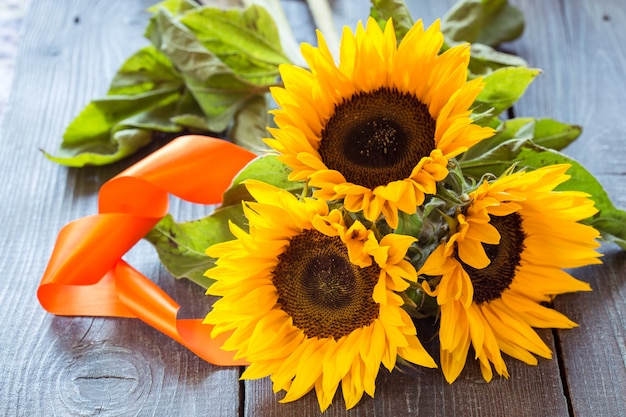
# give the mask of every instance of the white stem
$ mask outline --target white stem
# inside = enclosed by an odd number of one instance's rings
[[[340,38],[333,20],[332,11],[327,0],[307,0],[308,5],[311,12],[317,28],[321,31],[331,52],[336,59],[338,57],[340,44]]]

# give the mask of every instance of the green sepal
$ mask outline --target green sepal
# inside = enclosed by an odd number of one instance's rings
[[[402,307],[413,319],[421,319],[429,317],[437,317],[440,312],[440,308],[435,297],[428,295],[420,286],[413,284],[402,293],[403,299],[405,303]]]
[[[419,270],[428,257],[432,252],[441,242],[444,237],[448,235],[450,229],[448,221],[455,208],[447,202],[435,196],[428,198],[426,202],[421,206],[417,207],[416,213],[410,214],[399,212],[399,219],[398,226],[392,233],[410,236],[417,238],[419,243],[412,245],[407,252],[407,256],[414,267]]]

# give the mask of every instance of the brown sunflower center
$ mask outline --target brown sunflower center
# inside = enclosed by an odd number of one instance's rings
[[[370,324],[378,317],[379,307],[372,297],[374,287],[378,279],[380,268],[375,264],[365,268],[352,264],[349,259],[347,248],[339,237],[329,237],[315,230],[306,230],[292,238],[287,249],[278,258],[278,263],[273,273],[273,283],[278,292],[278,302],[282,310],[292,317],[294,326],[302,330],[307,337],[332,337],[336,339],[349,334],[356,329]]]
[[[431,116],[426,105],[413,95],[385,87],[374,91],[358,93],[346,99],[335,107],[334,112],[322,130],[319,151],[322,160],[328,168],[339,171],[349,182],[372,189],[378,186],[409,177],[413,169],[423,156],[428,156],[435,147],[434,141],[436,122]]]
[[[490,223],[497,229],[501,236],[500,243],[496,245],[488,244],[483,244],[486,254],[491,262],[485,269],[475,269],[459,260],[470,277],[474,288],[474,294],[473,301],[478,304],[498,299],[513,281],[521,260],[521,254],[525,248],[524,244],[525,234],[522,227],[522,218],[517,212],[504,216],[491,216]]]

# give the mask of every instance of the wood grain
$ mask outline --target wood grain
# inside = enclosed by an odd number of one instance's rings
[[[584,128],[582,136],[564,152],[581,162],[604,186],[612,200],[619,208],[626,209],[626,189],[624,183],[626,151],[626,121],[619,110],[626,102],[626,51],[623,47],[626,43],[626,9],[620,1],[591,2],[578,0],[537,2],[525,0],[517,2],[527,15],[527,29],[522,39],[513,45],[516,52],[528,60],[531,66],[542,68],[543,73],[529,89],[515,109],[518,116],[548,116],[571,123],[581,124]],[[572,414],[579,416],[626,416],[626,289],[626,257],[613,245],[605,245],[604,265],[585,268],[572,272],[579,278],[590,283],[593,289],[591,293],[572,294],[556,298],[555,307],[578,323],[580,328],[558,332],[567,390],[571,400]]]
[[[556,307],[581,326],[569,331],[558,331],[558,337],[560,341],[567,385],[574,414],[582,416],[626,416],[626,321],[626,253],[608,246],[604,251],[603,266],[582,268],[574,273],[578,278],[591,284],[594,292],[582,294],[569,294],[556,299]]]
[[[134,161],[130,160],[105,168],[69,169],[47,162],[38,148],[54,152],[59,145],[64,128],[92,98],[105,94],[116,70],[131,53],[148,43],[142,36],[149,15],[143,11],[153,2],[62,1],[33,1],[27,19],[17,62],[14,94],[0,133],[2,218],[5,223],[5,235],[1,260],[0,314],[3,319],[0,341],[0,416],[40,416],[102,415],[106,416],[153,415],[172,416],[184,411],[187,415],[210,416],[237,416],[240,410],[238,369],[212,367],[175,342],[137,320],[119,319],[54,317],[42,310],[35,297],[38,282],[44,270],[58,231],[69,221],[96,212],[96,192],[105,181]],[[145,242],[128,254],[129,262],[156,281],[176,300],[186,306],[185,313],[199,318],[208,308],[208,301],[196,287],[186,282],[175,282],[159,265],[153,249]],[[175,204],[180,215],[197,215],[196,208]]]
[[[5,233],[0,260],[0,415],[17,416],[103,415],[108,416],[320,416],[317,402],[313,393],[291,404],[278,404],[283,394],[274,395],[268,378],[239,383],[240,369],[212,367],[175,342],[138,321],[129,319],[53,317],[37,304],[36,289],[59,230],[69,221],[97,212],[96,191],[108,179],[152,150],[147,148],[137,156],[105,168],[68,169],[48,162],[37,149],[56,150],[65,127],[91,99],[104,94],[115,71],[130,54],[148,42],[141,36],[149,15],[144,11],[154,1],[33,0],[24,27],[10,103],[0,129],[0,211]],[[626,392],[626,277],[626,254],[607,245],[603,266],[579,269],[574,274],[591,284],[595,292],[558,297],[556,306],[582,327],[562,332],[539,331],[540,336],[561,357],[540,362],[535,368],[506,357],[511,377],[484,384],[477,364],[470,360],[458,381],[449,386],[437,370],[419,369],[379,373],[375,399],[366,397],[352,410],[346,411],[340,392],[324,416],[626,416],[623,399]],[[626,93],[625,75],[626,11],[620,0],[514,1],[527,14],[527,29],[522,39],[506,46],[545,71],[515,108],[518,116],[547,116],[584,126],[585,134],[567,152],[585,164],[602,182],[617,205],[626,209],[624,169],[626,123],[621,115]],[[211,303],[193,283],[173,280],[159,265],[153,249],[143,241],[125,257],[132,265],[154,280],[183,307],[184,317],[202,317]],[[314,25],[303,0],[283,0],[297,40],[315,43]],[[354,27],[357,19],[365,19],[369,11],[368,1],[332,0],[335,25]],[[427,25],[444,14],[455,1],[407,1],[415,19],[421,17]],[[209,209],[172,199],[172,211],[178,220],[201,217]],[[436,358],[438,348],[430,323],[421,321],[417,324],[428,349]]]

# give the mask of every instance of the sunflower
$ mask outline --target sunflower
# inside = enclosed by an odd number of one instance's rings
[[[217,258],[216,266],[205,274],[216,281],[206,293],[222,297],[214,303],[204,322],[215,325],[212,336],[229,331],[234,331],[222,347],[226,350],[237,351],[236,358],[245,358],[250,364],[242,377],[248,379],[271,376],[275,392],[286,390],[283,402],[296,400],[314,388],[322,411],[329,406],[340,383],[347,408],[353,407],[365,392],[374,395],[376,377],[381,364],[391,371],[398,357],[422,366],[437,367],[416,336],[416,330],[408,314],[402,309],[403,301],[398,292],[403,291],[418,278],[415,269],[405,258],[408,247],[414,242],[414,238],[395,234],[387,235],[378,241],[373,232],[358,221],[347,227],[339,210],[329,210],[326,202],[310,198],[299,199],[290,193],[256,181],[247,181],[246,186],[257,202],[244,202],[243,208],[249,223],[249,233],[232,224],[230,228],[237,239],[215,245],[206,251],[209,256]]]
[[[314,196],[326,200],[344,199],[345,209],[354,212],[363,211],[366,220],[375,221],[382,212],[392,229],[398,225],[398,210],[411,214],[424,202],[425,194],[436,193],[436,183],[448,175],[448,160],[493,134],[493,130],[472,124],[469,109],[483,86],[480,78],[467,82],[467,67],[470,55],[469,45],[455,46],[439,54],[444,39],[437,21],[424,31],[421,20],[414,25],[398,45],[392,21],[387,22],[384,32],[371,17],[364,29],[360,21],[354,34],[344,27],[340,48],[340,60],[337,66],[322,35],[318,32],[318,48],[304,43],[301,50],[311,70],[285,64],[279,68],[285,86],[273,88],[272,94],[280,109],[273,111],[277,128],[269,129],[274,139],[266,139],[267,144],[281,154],[281,160],[292,168],[290,180],[307,180],[316,190]]]
[[[552,352],[532,328],[571,328],[577,325],[560,313],[541,304],[552,300],[555,295],[575,291],[590,291],[589,285],[573,278],[564,269],[599,263],[597,251],[599,233],[592,227],[578,222],[598,212],[587,194],[574,191],[554,191],[555,187],[570,178],[565,173],[569,165],[553,165],[525,173],[521,172],[504,176],[493,182],[484,182],[469,194],[470,204],[457,216],[458,228],[448,241],[438,246],[420,269],[419,274],[441,278],[434,291],[424,281],[423,288],[437,299],[441,313],[439,334],[442,371],[450,384],[456,379],[464,367],[470,343],[474,348],[484,379],[490,381],[492,377],[491,363],[498,374],[509,377],[501,352],[532,365],[537,365],[536,355],[550,359]]]

